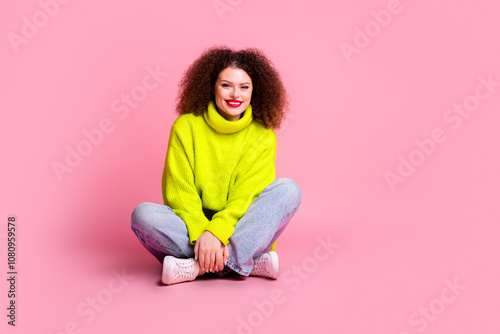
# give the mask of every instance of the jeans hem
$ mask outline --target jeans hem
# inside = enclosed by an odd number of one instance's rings
[[[248,271],[244,270],[235,264],[231,262],[228,260],[226,264],[226,265],[234,271],[241,275],[245,276],[249,276],[250,275],[250,271]]]

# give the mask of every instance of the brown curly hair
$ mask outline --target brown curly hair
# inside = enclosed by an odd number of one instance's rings
[[[176,112],[180,115],[190,113],[201,115],[207,108],[210,101],[214,99],[214,89],[219,73],[227,67],[233,67],[242,69],[250,76],[253,86],[251,101],[253,119],[267,128],[279,129],[286,116],[289,103],[287,93],[280,76],[272,63],[261,50],[254,48],[247,48],[239,51],[235,51],[225,46],[215,46],[207,50],[197,59],[192,63],[185,73],[179,84],[179,94],[177,98]]]

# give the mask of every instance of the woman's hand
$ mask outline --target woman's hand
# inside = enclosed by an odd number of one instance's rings
[[[227,245],[225,245],[223,251],[223,262],[225,266],[227,259],[228,261],[229,255],[229,250]]]
[[[209,231],[205,231],[197,240],[194,247],[195,259],[198,259],[201,269],[207,272],[219,271],[223,269],[225,262],[229,257],[229,251],[226,245],[225,245],[213,234]]]

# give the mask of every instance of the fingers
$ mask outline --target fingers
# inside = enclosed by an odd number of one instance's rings
[[[215,257],[215,252],[210,249],[211,248],[201,246],[201,248],[199,252],[199,262],[201,267],[204,271],[209,272],[213,271],[214,267]]]
[[[223,269],[224,268],[223,253],[223,249],[221,248],[220,250],[216,252],[215,267],[215,271],[219,271]]]
[[[208,267],[210,272],[214,272],[216,261],[216,252],[212,250],[210,253]]]
[[[223,262],[225,266],[227,259],[228,261],[229,255],[229,250],[227,245],[225,245],[223,251]]]
[[[208,272],[216,272],[221,270],[224,268],[225,262],[229,256],[229,252],[227,246],[223,245],[221,241],[209,231],[207,231],[201,235],[196,242],[194,247],[195,259],[197,258],[200,266],[203,271]]]
[[[200,252],[200,265],[204,271],[209,272],[209,266],[208,268],[210,254],[209,253],[205,247],[201,247]]]
[[[223,270],[226,264],[226,262],[229,258],[229,249],[227,245],[222,245],[221,249],[217,252],[216,261],[216,271],[220,271]]]
[[[207,271],[205,265],[205,253],[202,248],[199,252],[199,256],[198,258],[199,264],[203,271]]]
[[[215,263],[215,251],[213,251],[209,249],[205,249],[205,250],[200,251],[200,264],[201,268],[207,272],[212,272],[214,271]]]

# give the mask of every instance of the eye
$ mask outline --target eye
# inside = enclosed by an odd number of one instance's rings
[[[250,87],[248,86],[242,86],[242,89],[248,89]]]
[[[230,84],[224,83],[223,82],[222,87],[226,88],[230,86],[228,85]]]

